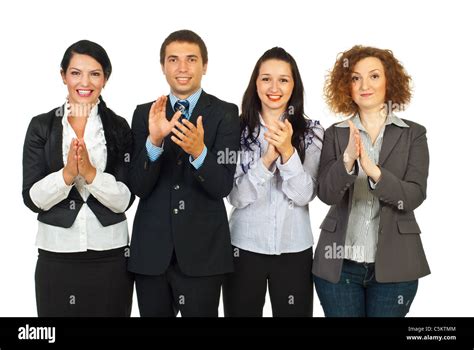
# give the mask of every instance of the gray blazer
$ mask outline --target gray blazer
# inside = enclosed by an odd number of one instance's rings
[[[429,274],[430,270],[425,256],[420,237],[421,232],[413,212],[426,198],[426,192],[429,162],[429,156],[425,127],[410,121],[404,120],[410,127],[402,128],[392,124],[386,126],[378,164],[382,173],[381,177],[373,193],[380,200],[380,218],[379,233],[375,263],[376,281],[381,282],[398,282],[414,280]],[[320,199],[331,207],[320,227],[321,233],[315,252],[312,273],[335,284],[339,281],[344,257],[336,255],[325,255],[329,247],[344,247],[348,220],[351,207],[354,183],[357,176],[348,174],[343,163],[343,154],[349,140],[349,128],[338,128],[333,125],[325,133],[317,184],[317,194]]]

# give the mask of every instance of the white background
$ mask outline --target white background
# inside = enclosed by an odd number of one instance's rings
[[[159,66],[159,48],[165,37],[172,31],[185,28],[194,30],[205,40],[209,53],[209,68],[202,85],[206,91],[239,105],[254,65],[264,51],[274,46],[281,46],[293,55],[299,66],[305,86],[306,112],[312,119],[319,119],[326,128],[337,120],[326,108],[322,95],[324,77],[334,63],[338,53],[358,44],[391,49],[412,76],[414,83],[414,97],[408,109],[398,115],[427,126],[431,159],[427,200],[416,212],[432,274],[422,279],[409,316],[474,316],[473,289],[473,208],[472,174],[474,51],[472,14],[467,1],[340,1],[311,2],[307,0],[265,1],[261,0],[225,2],[210,0],[165,2],[153,1],[19,1],[0,4],[0,99],[1,103],[0,164],[0,316],[36,316],[34,277],[37,253],[34,244],[37,224],[35,215],[23,205],[21,193],[22,179],[22,146],[28,123],[32,117],[62,104],[67,92],[60,78],[59,65],[65,48],[82,38],[97,41],[107,50],[113,65],[113,72],[103,95],[109,106],[130,122],[135,106],[167,93],[169,89]],[[320,224],[328,208],[316,198],[310,205],[314,238],[317,243]],[[314,316],[324,316],[315,293]],[[136,204],[127,213],[130,228],[135,212]],[[264,315],[271,316],[271,307],[267,301]],[[132,315],[139,316],[135,299]]]

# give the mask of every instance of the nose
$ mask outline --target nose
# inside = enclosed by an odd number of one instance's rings
[[[369,87],[368,79],[361,79],[361,90],[367,90]]]
[[[89,82],[89,75],[87,74],[82,74],[80,84],[81,82],[81,86],[86,87],[88,86]]]
[[[187,70],[187,64],[186,60],[180,60],[178,64],[178,70],[181,72],[186,72]]]
[[[278,81],[274,80],[273,79],[271,84],[270,91],[272,92],[276,92],[278,89]]]

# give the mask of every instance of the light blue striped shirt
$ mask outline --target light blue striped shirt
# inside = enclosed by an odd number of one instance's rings
[[[241,147],[240,159],[236,171],[233,188],[227,199],[233,207],[229,221],[232,245],[245,250],[257,253],[271,255],[300,252],[313,246],[313,239],[308,204],[316,196],[316,179],[322,145],[322,141],[324,130],[317,121],[311,120],[307,121],[312,132],[305,135],[305,159],[302,163],[296,150],[286,163],[282,164],[280,157],[275,161],[270,170],[265,167],[261,158],[266,151],[268,144],[263,135],[268,130],[260,118],[261,128],[256,144],[252,144],[252,150]]]
[[[151,161],[156,161],[160,157],[163,152],[163,148],[152,144],[149,137],[148,137],[146,141],[146,147],[148,156]],[[200,97],[202,92],[202,87],[200,89],[191,95],[186,99],[189,103],[189,108],[187,113],[183,114],[185,118],[189,120],[196,105]],[[192,165],[197,169],[201,167],[204,161],[207,154],[207,147],[205,146],[200,156],[193,160],[193,158],[189,155],[189,160]],[[174,95],[170,91],[169,98],[171,106],[174,106],[179,99]]]

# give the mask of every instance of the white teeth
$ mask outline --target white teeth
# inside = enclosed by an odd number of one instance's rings
[[[90,90],[78,90],[78,93],[81,95],[88,95],[92,93],[92,91]]]

